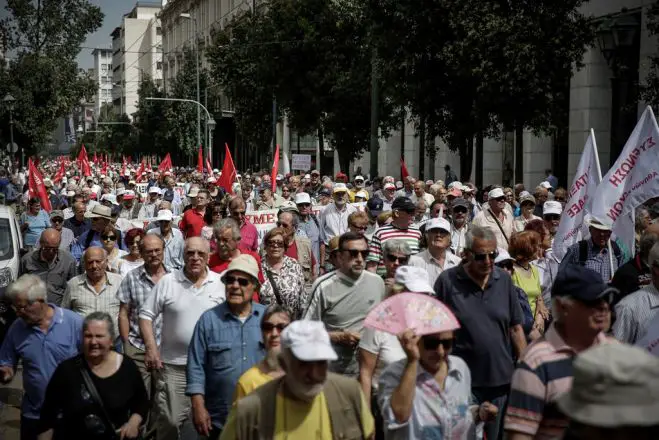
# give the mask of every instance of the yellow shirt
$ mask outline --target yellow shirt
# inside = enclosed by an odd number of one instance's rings
[[[531,271],[530,276],[518,269],[515,270],[511,278],[512,278],[513,284],[522,289],[526,293],[531,307],[533,316],[535,317],[536,309],[536,303],[539,297],[541,301],[542,292],[539,273],[537,269],[534,265],[530,265]]]
[[[276,399],[276,415],[274,440],[333,440],[330,417],[324,393],[320,393],[312,402],[307,403],[286,399],[279,392]],[[362,430],[365,434],[364,439],[369,437],[375,432],[374,420],[361,390],[361,418]],[[227,420],[221,435],[220,440],[236,439],[235,426],[235,405]]]
[[[245,371],[239,379],[235,391],[233,400],[234,404],[243,397],[250,393],[255,389],[273,379],[273,377],[261,371],[258,364]]]

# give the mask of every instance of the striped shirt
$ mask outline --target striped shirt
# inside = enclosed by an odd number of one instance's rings
[[[578,353],[565,343],[552,324],[545,334],[529,346],[523,354],[512,377],[511,390],[505,417],[505,430],[522,433],[539,440],[561,438],[570,420],[558,410],[556,400],[571,389],[573,376],[573,359]],[[601,333],[597,337],[597,344],[615,341]]]
[[[384,268],[383,263],[384,254],[383,249],[385,242],[392,239],[401,239],[407,242],[411,250],[411,255],[419,254],[420,246],[420,242],[422,235],[419,229],[412,227],[406,229],[402,229],[392,224],[377,229],[373,235],[370,244],[370,253],[366,262],[378,262],[378,273],[383,273]]]
[[[655,286],[650,284],[623,298],[615,307],[616,319],[612,328],[613,334],[617,340],[628,343],[633,345],[647,333],[648,328],[652,322],[654,317],[659,309],[659,292]]]
[[[69,280],[63,297],[61,307],[67,309],[74,311],[84,317],[93,312],[98,311],[107,313],[111,316],[115,330],[118,329],[118,319],[120,303],[117,297],[117,292],[120,286],[122,279],[120,275],[109,272],[106,272],[106,281],[99,293],[89,282],[86,274],[79,275]]]

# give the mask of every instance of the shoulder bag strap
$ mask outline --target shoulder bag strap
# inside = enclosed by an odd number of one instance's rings
[[[78,365],[83,378],[84,384],[91,396],[94,401],[101,410],[105,423],[110,427],[115,438],[118,438],[117,432],[116,428],[112,422],[100,396],[92,380],[88,370],[84,364],[84,360],[80,359],[78,361]]]
[[[509,244],[509,240],[500,223],[496,215],[488,208],[488,211],[495,221],[497,225],[505,239],[507,244]]]
[[[265,271],[267,277],[271,284],[278,305],[283,306],[283,304],[278,286],[275,282],[272,272],[266,269],[262,269]]]

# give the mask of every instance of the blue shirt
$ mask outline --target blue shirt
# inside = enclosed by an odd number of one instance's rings
[[[24,233],[24,244],[27,246],[35,246],[42,232],[51,225],[50,219],[48,213],[42,209],[36,216],[31,216],[24,212],[21,217],[21,224],[27,224],[28,226]]]
[[[252,311],[243,324],[231,311],[225,302],[203,313],[196,325],[188,351],[187,378],[186,395],[200,394],[205,396],[205,404],[214,426],[222,428],[232,406],[234,392],[239,378],[247,370],[263,359],[265,353],[260,326],[265,306],[252,302]]]
[[[29,325],[23,319],[18,319],[12,324],[0,349],[0,366],[10,366],[15,369],[20,358],[23,363],[23,381],[25,393],[22,404],[22,416],[32,419],[38,419],[48,383],[57,366],[63,361],[77,355],[82,341],[82,330],[83,318],[74,312],[49,304],[55,311],[48,330],[45,334],[38,326]]]
[[[85,232],[91,229],[91,223],[90,219],[83,219],[82,221],[78,221],[74,216],[70,218],[65,220],[63,226],[73,231],[76,238],[78,238]]]

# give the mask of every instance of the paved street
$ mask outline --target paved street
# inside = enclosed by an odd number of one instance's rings
[[[19,372],[14,379],[9,385],[0,385],[0,439],[5,440],[19,440],[20,413],[20,405],[22,393],[22,376]]]

